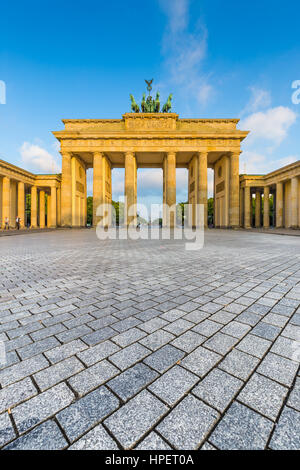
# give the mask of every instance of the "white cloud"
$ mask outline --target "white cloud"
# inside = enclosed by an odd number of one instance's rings
[[[189,0],[161,0],[160,3],[168,19],[163,41],[163,52],[165,56],[165,65],[168,75],[168,86],[178,86],[185,91],[185,98],[193,100],[202,105],[206,103],[213,93],[213,88],[208,82],[208,78],[204,73],[202,69],[203,60],[205,59],[207,50],[207,31],[204,25],[198,24],[193,32],[188,32],[189,20],[188,16],[189,10]]]
[[[21,158],[23,163],[33,170],[37,170],[46,173],[61,173],[61,168],[57,162],[56,158],[52,155],[46,150],[37,144],[33,144],[28,142],[24,142],[20,149]]]
[[[161,7],[164,11],[168,17],[169,23],[168,25],[171,33],[176,34],[186,28],[187,24],[188,9],[189,1],[187,0],[173,0],[172,2],[169,0],[160,0]]]
[[[252,151],[244,151],[240,157],[240,174],[266,174],[283,167],[288,165],[299,160],[300,156],[295,155],[289,156],[279,159],[271,159],[262,154],[258,152]]]
[[[264,90],[253,86],[254,87],[249,87],[249,89],[251,93],[251,97],[249,101],[244,109],[241,114],[242,115],[250,113],[254,113],[260,110],[267,108],[272,105],[271,104],[271,94],[268,90]]]
[[[259,139],[263,139],[268,141],[272,141],[275,145],[279,145],[287,136],[288,130],[295,122],[297,117],[296,113],[287,107],[279,106],[280,107],[271,108],[262,113],[262,111],[254,113],[250,115],[240,122],[240,128],[246,130],[250,130],[251,132],[247,139],[248,144],[253,142]]]

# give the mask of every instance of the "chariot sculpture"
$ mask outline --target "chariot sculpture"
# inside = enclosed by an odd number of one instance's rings
[[[170,112],[172,107],[171,102],[172,98],[172,94],[170,94],[166,102],[163,106],[160,112],[160,94],[158,91],[154,100],[151,95],[152,85],[153,79],[150,80],[145,80],[147,85],[148,95],[146,99],[146,93],[143,93],[142,99],[140,108],[136,102],[134,96],[130,93],[131,107],[131,112],[135,113],[139,113],[141,108],[141,113],[160,113],[158,112],[166,113]]]

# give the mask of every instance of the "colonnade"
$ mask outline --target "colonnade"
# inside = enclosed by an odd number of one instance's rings
[[[56,227],[61,224],[60,209],[60,176],[56,175],[36,175],[9,164],[9,163],[1,161],[0,164],[0,228],[4,229],[7,224],[11,228],[16,228],[17,224],[17,218],[19,219],[20,229],[27,227],[35,228]]]
[[[240,188],[241,208],[241,225],[248,229],[252,227],[268,229],[272,225],[277,228],[300,228],[300,187],[298,175],[282,181],[273,182],[268,185],[263,185],[258,181],[249,181],[245,186]],[[273,216],[271,221],[270,208],[270,197],[272,197],[273,203]]]

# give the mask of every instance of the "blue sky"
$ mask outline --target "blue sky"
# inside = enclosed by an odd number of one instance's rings
[[[299,24],[300,4],[295,1],[264,0],[248,2],[228,0],[182,0],[118,1],[32,1],[2,2],[0,37],[0,80],[6,83],[6,104],[0,104],[0,158],[36,172],[60,171],[61,163],[56,142],[50,131],[62,128],[61,118],[120,118],[123,113],[130,110],[129,93],[133,93],[138,101],[145,90],[144,78],[154,78],[154,92],[159,89],[163,101],[171,91],[174,97],[173,108],[181,117],[241,118],[240,128],[253,131],[243,145],[240,172],[263,173],[300,159],[299,116],[300,106],[292,103],[292,83],[300,78],[300,43]],[[162,172],[158,170],[138,170],[138,190],[139,202],[162,202]],[[187,171],[177,170],[177,200],[185,200],[187,191]],[[116,200],[123,191],[123,170],[113,170],[113,196]]]

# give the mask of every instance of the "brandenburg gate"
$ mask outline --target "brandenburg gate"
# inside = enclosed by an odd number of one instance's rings
[[[84,226],[86,222],[86,170],[93,167],[93,225],[97,225],[99,218],[96,213],[98,206],[103,203],[110,203],[112,199],[111,171],[115,168],[125,168],[125,196],[127,200],[127,207],[134,206],[137,202],[137,168],[163,168],[163,202],[169,207],[176,205],[176,168],[187,168],[189,176],[188,180],[188,200],[193,208],[200,204],[204,205],[204,220],[207,225],[207,168],[214,168],[215,218],[215,226],[224,227],[240,227],[240,206],[239,160],[241,143],[248,133],[237,129],[238,119],[180,119],[177,113],[165,112],[131,112],[123,115],[121,119],[69,119],[63,120],[66,129],[53,133],[61,144],[62,166],[61,199],[61,226]],[[163,224],[174,226],[174,217],[167,218],[164,213]],[[127,217],[128,223],[136,216],[131,213]],[[195,224],[195,211],[193,210],[192,223]],[[132,97],[134,103],[133,111],[139,110]]]
[[[213,225],[217,228],[267,228],[271,227],[300,229],[300,160],[265,175],[239,175],[239,158],[241,151],[241,143],[249,133],[237,129],[238,119],[181,119],[178,114],[171,112],[171,94],[160,112],[159,92],[155,99],[150,96],[152,80],[147,82],[149,95],[143,95],[140,108],[131,94],[131,112],[124,114],[121,119],[64,119],[64,130],[53,132],[59,141],[62,158],[62,173],[55,175],[37,175],[0,160],[0,228],[16,227],[16,219],[20,220],[20,229],[28,225],[32,228],[85,227],[87,222],[87,193],[86,170],[93,167],[93,225],[111,225],[112,184],[111,173],[114,168],[125,168],[125,225],[135,225],[137,220],[137,168],[161,168],[163,172],[163,226],[172,227],[176,225],[176,168],[186,168],[188,172],[188,201],[189,205],[188,223],[193,226],[201,225],[201,217],[207,227],[207,168],[214,169],[213,202]],[[107,216],[103,219],[103,205],[106,204]],[[30,199],[30,211],[24,209]],[[204,210],[203,218],[199,207]]]

